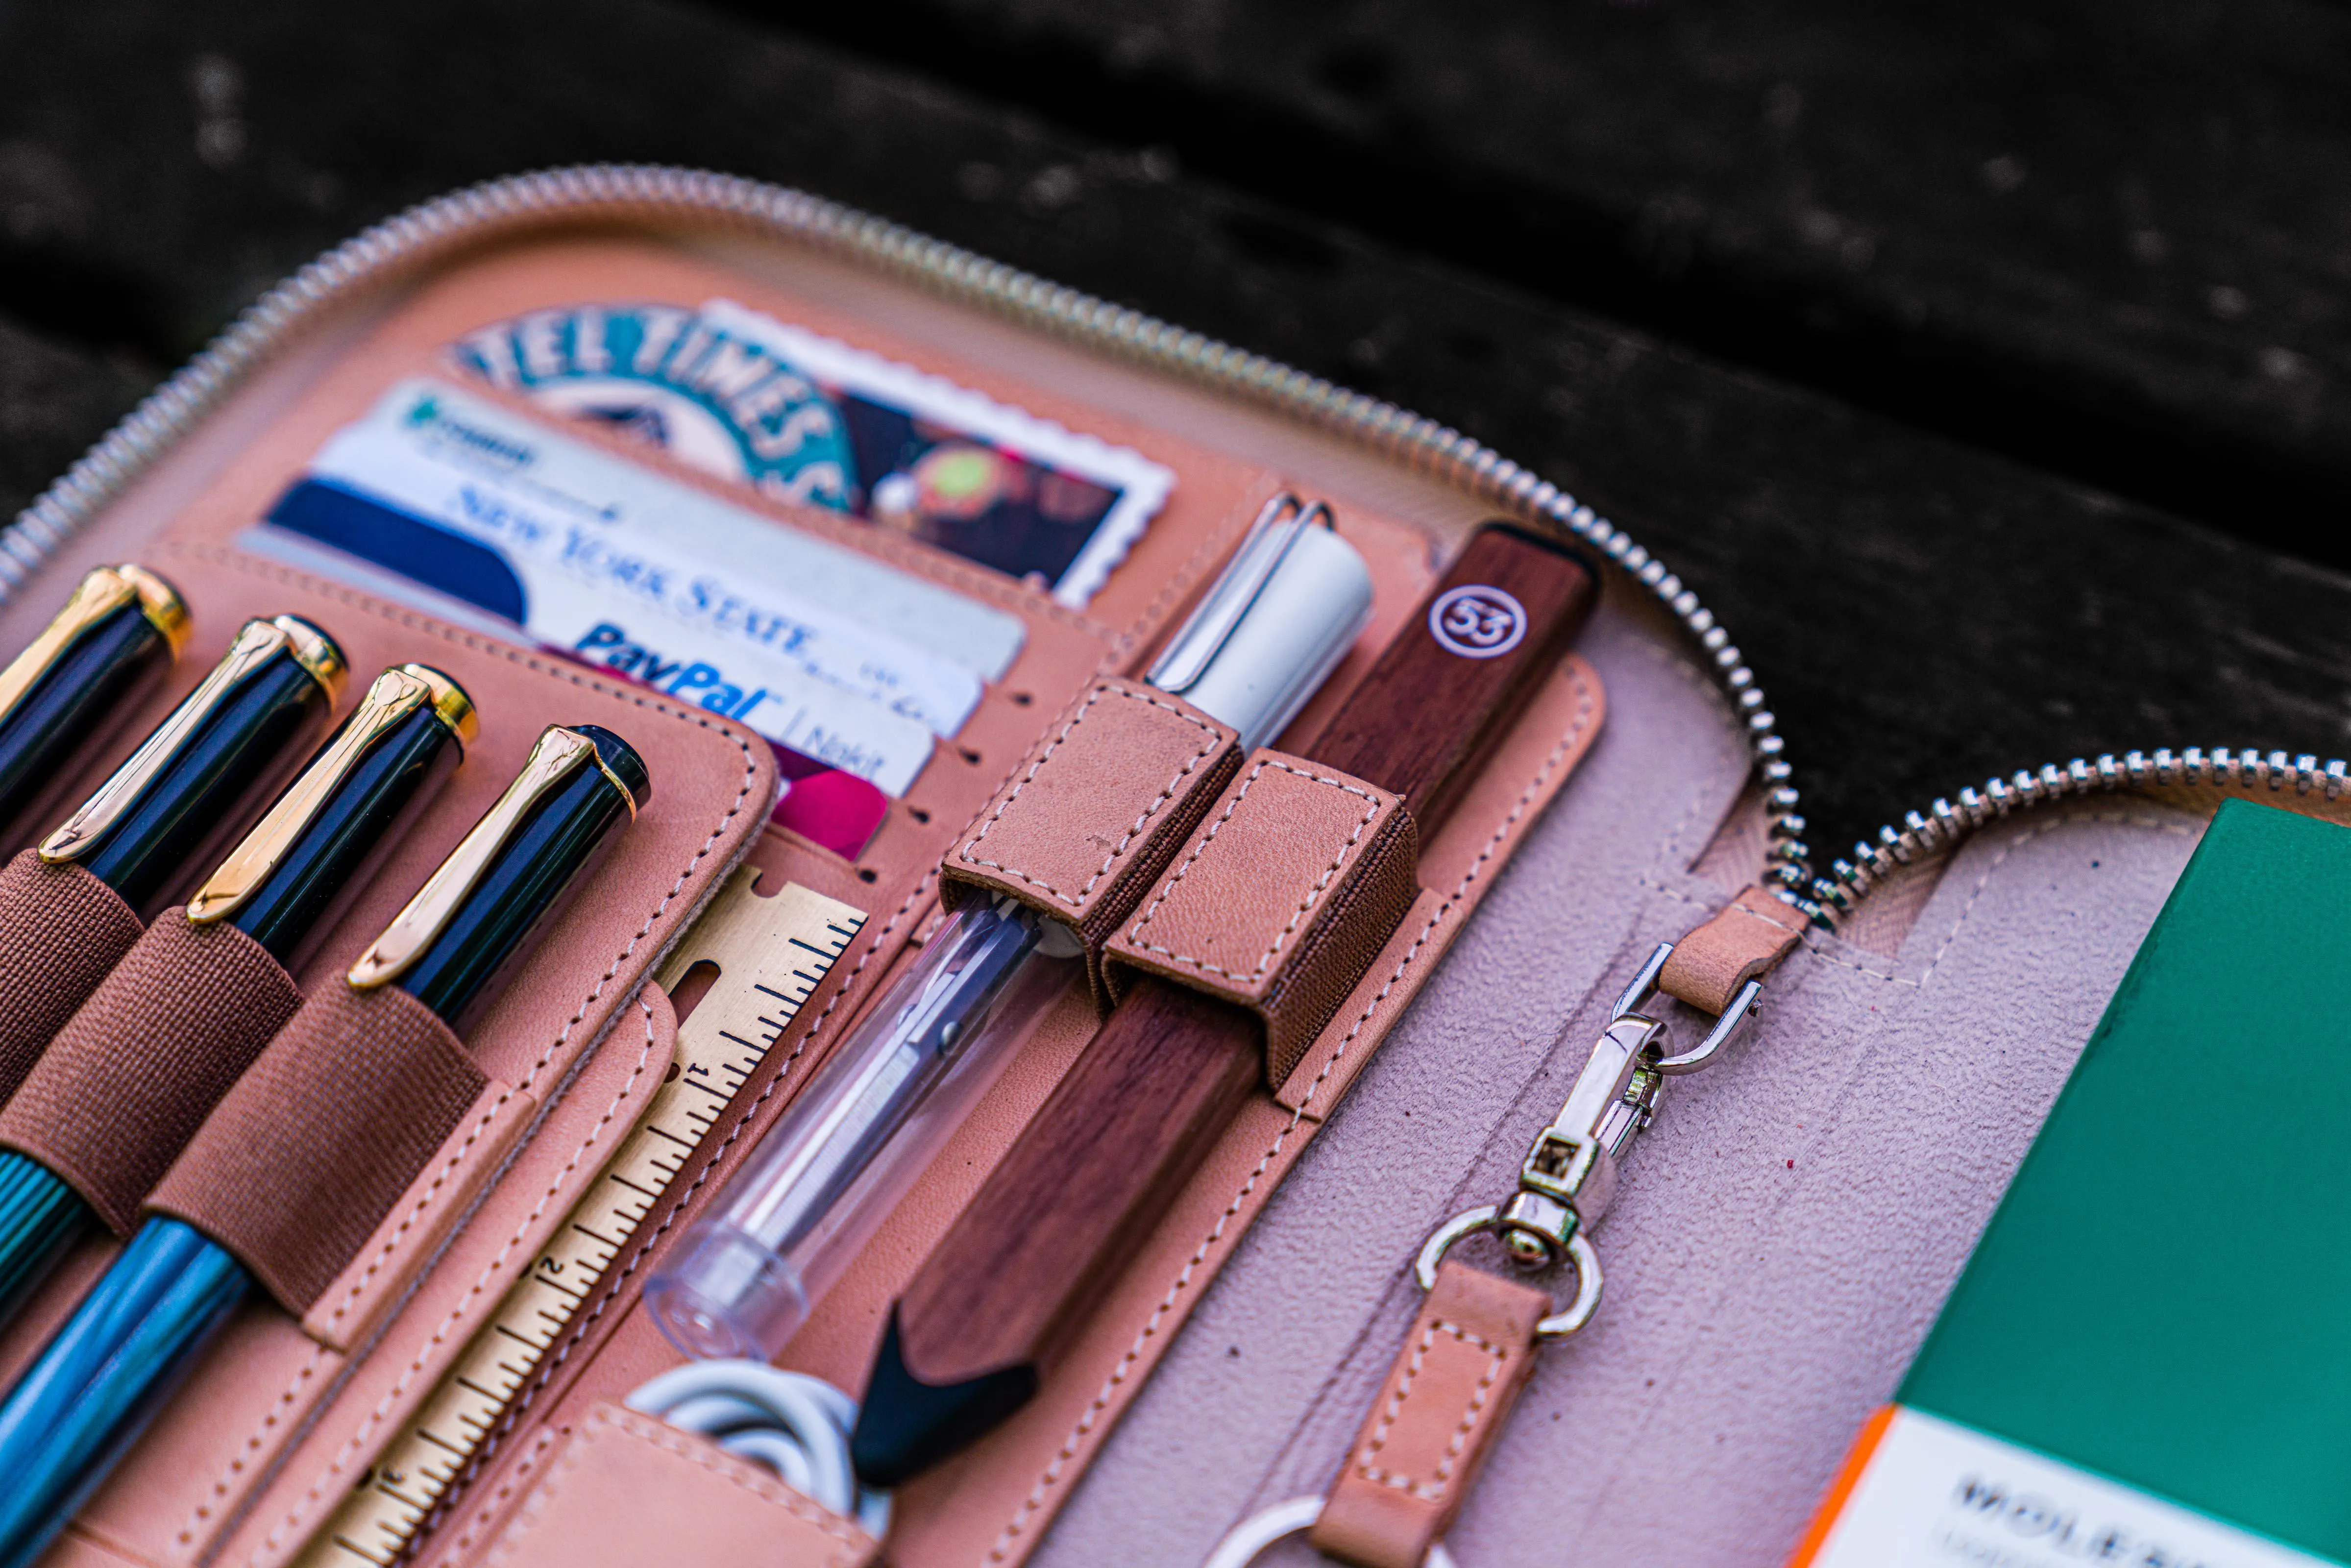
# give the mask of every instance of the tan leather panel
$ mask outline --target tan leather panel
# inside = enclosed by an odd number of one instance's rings
[[[1085,614],[858,520],[768,501],[583,424],[568,434],[1014,610],[1029,624],[1029,645],[853,865],[778,833],[758,840],[759,862],[869,909],[867,930],[756,1076],[530,1386],[530,1406],[494,1448],[485,1478],[423,1552],[434,1563],[493,1498],[512,1505],[533,1489],[596,1406],[675,1359],[632,1309],[650,1256],[707,1201],[892,970],[934,904],[939,854],[1010,779],[1053,714],[1104,674],[1132,669],[1228,552],[1275,478],[1156,432],[1104,420],[1080,400],[894,341],[871,319],[807,305],[785,291],[643,243],[571,235],[458,258],[375,319],[328,321],[298,386],[270,383],[260,413],[233,404],[124,503],[127,516],[172,518],[183,541],[142,551],[191,591],[203,638],[221,634],[262,594],[329,624],[362,668],[401,658],[473,658],[453,671],[483,704],[485,743],[465,775],[504,781],[513,759],[497,756],[552,675],[578,698],[577,720],[619,700],[635,706],[605,721],[640,745],[655,768],[655,801],[599,880],[609,896],[581,902],[468,1044],[486,1072],[551,1102],[496,1186],[421,1275],[401,1310],[348,1362],[275,1311],[252,1312],[87,1511],[78,1539],[163,1568],[206,1559],[254,1568],[281,1565],[424,1395],[641,1109],[657,1032],[625,1001],[636,980],[754,832],[767,800],[757,765],[702,745],[724,732],[653,696],[214,548],[250,525],[319,444],[402,374],[449,373],[439,346],[483,321],[573,299],[734,297],[1141,449],[1178,471],[1175,500]],[[1026,1554],[1205,1287],[1334,1101],[1418,988],[1530,821],[1583,755],[1599,706],[1593,681],[1523,723],[1435,844],[1422,846],[1431,892],[1292,1074],[1300,1108],[1261,1100],[1228,1132],[1029,1415],[960,1467],[902,1495],[893,1562],[1014,1562]],[[1085,1038],[1083,998],[1007,1076],[808,1327],[807,1353],[854,1386],[878,1312]],[[1309,735],[1424,590],[1438,549],[1422,530],[1341,503],[1340,529],[1366,552],[1378,587],[1374,628],[1293,731]],[[451,789],[343,930],[378,926],[480,807]],[[351,956],[340,934],[304,978],[333,975]],[[1574,745],[1561,740],[1570,709],[1589,717]],[[206,596],[190,579],[208,571],[231,587]],[[1358,456],[1384,483],[1410,477]]]
[[[614,1404],[600,1402],[569,1437],[503,1530],[472,1561],[484,1568],[578,1568],[586,1563],[687,1563],[716,1568],[862,1568],[879,1559],[879,1546],[853,1523],[834,1515],[761,1468],[722,1451],[716,1444]]]
[[[1447,1260],[1363,1427],[1310,1538],[1318,1551],[1362,1568],[1418,1568],[1428,1549],[1450,1525],[1533,1366],[1535,1324],[1552,1309],[1549,1295],[1538,1289]]]
[[[434,1183],[443,1164],[429,1168],[305,1322],[321,1333],[292,1343],[312,1356],[339,1337],[365,1347],[354,1359],[329,1358],[348,1375],[329,1400],[315,1396],[302,1406],[319,1412],[308,1430],[266,1431],[257,1426],[235,1436],[263,1442],[271,1465],[250,1464],[249,1507],[226,1537],[204,1543],[214,1562],[238,1568],[273,1568],[290,1560],[403,1423],[413,1416],[517,1278],[532,1266],[609,1157],[635,1126],[674,1058],[675,1016],[658,986],[646,985],[623,1007],[611,1032],[539,1118],[490,1193],[445,1243],[434,1247],[414,1233],[448,1218]],[[207,1380],[243,1376],[298,1398],[305,1362],[282,1354],[242,1367],[221,1364],[206,1369]],[[387,1322],[380,1309],[398,1279],[415,1282]],[[184,1490],[184,1481],[159,1471],[149,1490]],[[373,1330],[332,1322],[338,1314],[378,1319]]]
[[[165,540],[145,557],[181,586],[196,614],[196,634],[173,685],[152,699],[152,725],[208,666],[235,626],[254,614],[296,612],[330,630],[358,668],[421,659],[450,673],[475,698],[483,727],[464,765],[412,825],[297,980],[336,980],[505,787],[547,723],[602,723],[646,755],[654,795],[597,871],[594,895],[575,900],[550,927],[465,1045],[483,1073],[546,1104],[613,1026],[652,965],[755,839],[775,791],[773,754],[741,727],[690,706],[311,576],[210,544]],[[244,1513],[289,1444],[332,1404],[350,1366],[273,1304],[249,1313],[84,1511],[83,1520],[119,1546],[157,1564],[187,1563],[213,1550],[223,1523]],[[529,1258],[512,1254],[561,1168],[581,1186],[594,1176],[601,1103],[549,1153],[553,1166],[507,1204],[485,1202],[472,1218],[494,1232],[469,1264],[465,1231],[437,1257],[413,1249],[399,1255],[415,1308],[440,1322],[449,1307],[424,1307],[444,1268],[464,1270],[446,1289],[460,1302],[496,1295]],[[403,1342],[381,1382],[413,1389],[433,1357]],[[59,1280],[26,1306],[26,1322],[56,1322]],[[340,1429],[339,1448],[385,1397],[380,1386]],[[521,1178],[529,1161],[517,1157],[496,1179]],[[559,1118],[548,1114],[535,1131],[550,1135]],[[383,1348],[379,1342],[361,1363],[371,1371]],[[618,1066],[640,1054],[632,1040]]]
[[[421,1263],[434,1254],[538,1116],[541,1107],[529,1094],[496,1082],[486,1084],[334,1277],[312,1301],[300,1320],[303,1332],[315,1341],[347,1354],[363,1345],[377,1326],[382,1312],[404,1298]]]
[[[1003,788],[942,861],[942,900],[953,908],[974,894],[1006,894],[1073,926],[1086,945],[1099,996],[1099,948],[1150,888],[1239,766],[1236,732],[1180,701],[1137,681],[1105,677],[1051,725]]]
[[[68,1181],[111,1230],[126,1237],[136,1225],[141,1205],[214,1107],[299,1005],[300,996],[291,977],[258,942],[226,922],[193,926],[175,906],[158,919],[69,1020],[0,1114],[0,1145],[24,1152]]]
[[[1800,943],[1808,924],[1802,915],[1760,886],[1749,886],[1719,912],[1678,942],[1658,977],[1658,989],[1702,1011],[1719,1015],[1728,1009],[1740,989],[1750,980],[1765,974]]]
[[[1384,946],[1417,892],[1415,826],[1397,797],[1342,773],[1264,747],[1254,752],[1128,924],[1111,939],[1104,966],[1114,996],[1124,968],[1157,974],[1255,1012],[1264,1023],[1268,1082],[1280,1083]]]

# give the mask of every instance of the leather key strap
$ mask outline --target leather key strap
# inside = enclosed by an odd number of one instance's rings
[[[1448,1528],[1533,1367],[1536,1325],[1553,1309],[1547,1292],[1447,1260],[1440,1270],[1310,1535],[1315,1550],[1362,1568],[1416,1568]]]
[[[1760,886],[1750,885],[1729,904],[1678,942],[1657,979],[1658,989],[1694,1008],[1718,1016],[1727,1010],[1745,983],[1767,973],[1800,943],[1808,924],[1802,913]]]

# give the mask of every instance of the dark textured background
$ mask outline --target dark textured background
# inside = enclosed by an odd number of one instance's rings
[[[465,182],[545,164],[614,158],[695,163],[802,186],[1309,368],[1456,424],[1562,483],[1632,530],[1702,592],[1755,661],[1796,764],[1819,860],[1899,811],[1991,774],[2127,746],[2247,745],[2335,755],[2351,741],[2351,9],[2338,0],[873,0],[821,7],[631,0],[344,0],[331,6],[207,0],[0,0],[0,508],[18,507],[149,386],[275,278],[371,220]]]

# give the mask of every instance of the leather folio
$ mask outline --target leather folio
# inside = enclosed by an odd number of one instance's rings
[[[865,1564],[878,1544],[761,1469],[621,1404],[678,1358],[636,1306],[649,1267],[708,1203],[944,907],[1007,892],[1073,925],[1089,944],[1091,987],[1058,1006],[778,1358],[856,1393],[893,1299],[1136,973],[1201,986],[1264,1020],[1267,1074],[1016,1419],[897,1494],[887,1561],[908,1565],[1196,1564],[1234,1522],[1277,1499],[1330,1493],[1323,1543],[1439,1532],[1460,1563],[1773,1563],[1786,1557],[1855,1431],[1894,1385],[2210,806],[2187,796],[2019,814],[1878,896],[1871,921],[1809,936],[1758,888],[1765,850],[1743,716],[1634,576],[1611,570],[1598,615],[1432,835],[1378,789],[1259,749],[1140,678],[1271,495],[1322,497],[1374,574],[1373,623],[1286,737],[1310,737],[1494,501],[1267,406],[1087,350],[825,250],[672,216],[496,225],[342,298],[260,364],[62,548],[0,614],[0,642],[24,643],[62,585],[96,562],[140,559],[174,580],[195,613],[194,641],[149,723],[185,692],[246,616],[294,612],[331,631],[358,673],[423,659],[459,680],[483,716],[480,742],[294,983],[313,998],[293,1027],[381,1040],[381,1083],[340,1123],[291,1130],[272,1111],[318,1093],[255,1071],[229,1095],[252,1161],[303,1137],[351,1150],[357,1207],[262,1190],[234,1153],[174,1175],[153,1202],[249,1237],[268,1288],[52,1550],[72,1568],[272,1568],[294,1561],[421,1406],[643,1113],[676,1046],[676,1014],[652,975],[739,863],[853,905],[865,924],[565,1329],[414,1548],[430,1568],[643,1563]],[[483,327],[554,307],[729,299],[1140,452],[1176,476],[1167,503],[1083,609],[887,529],[729,484],[584,423],[566,434],[1017,615],[1022,648],[853,862],[768,822],[777,765],[757,736],[694,705],[329,580],[250,550],[246,535],[319,446],[404,378],[450,376],[449,346]],[[653,802],[459,1053],[414,1019],[349,1015],[336,977],[510,778],[542,726],[586,721],[624,735],[653,769]],[[1537,1354],[1528,1337],[1557,1282],[1445,1273],[1425,1308],[1409,1263],[1438,1220],[1509,1191],[1528,1137],[1550,1117],[1643,956],[1698,929],[1666,988],[1715,1011],[1770,965],[1763,1017],[1720,1068],[1674,1083],[1602,1230],[1607,1310],[1573,1343]],[[0,1337],[0,1374],[13,1375],[119,1243],[87,1242]],[[101,905],[88,914],[110,956],[136,938]],[[59,1120],[56,1162],[95,1135]],[[543,419],[504,391],[471,394]]]

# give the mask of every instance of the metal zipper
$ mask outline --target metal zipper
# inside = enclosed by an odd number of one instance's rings
[[[1692,591],[1625,532],[1542,478],[1458,431],[1267,358],[1046,280],[859,211],[797,191],[742,178],[665,166],[591,164],[496,179],[426,202],[359,234],[276,286],[137,407],[0,533],[0,604],[8,601],[29,575],[283,344],[348,294],[487,236],[590,219],[711,219],[813,246],[1058,336],[1290,414],[1432,472],[1479,498],[1555,527],[1593,549],[1653,595],[1696,641],[1741,722],[1763,786],[1770,847],[1766,880],[1780,896],[1817,917],[1798,798],[1773,715],[1740,652]]]
[[[2168,748],[2100,755],[2094,762],[2079,759],[1988,780],[1982,789],[1962,789],[1956,802],[1937,798],[1924,812],[1915,810],[1879,830],[1876,842],[1857,841],[1851,858],[1832,861],[1829,873],[1813,882],[1813,898],[1823,922],[1834,925],[1851,914],[1895,869],[1949,850],[1969,834],[2012,812],[2071,797],[2085,797],[2127,789],[2203,787],[2228,789],[2250,796],[2287,793],[2337,800],[2351,788],[2351,768],[2340,758],[2322,762],[2314,755],[2220,748],[2209,753],[2192,747],[2176,754]]]

